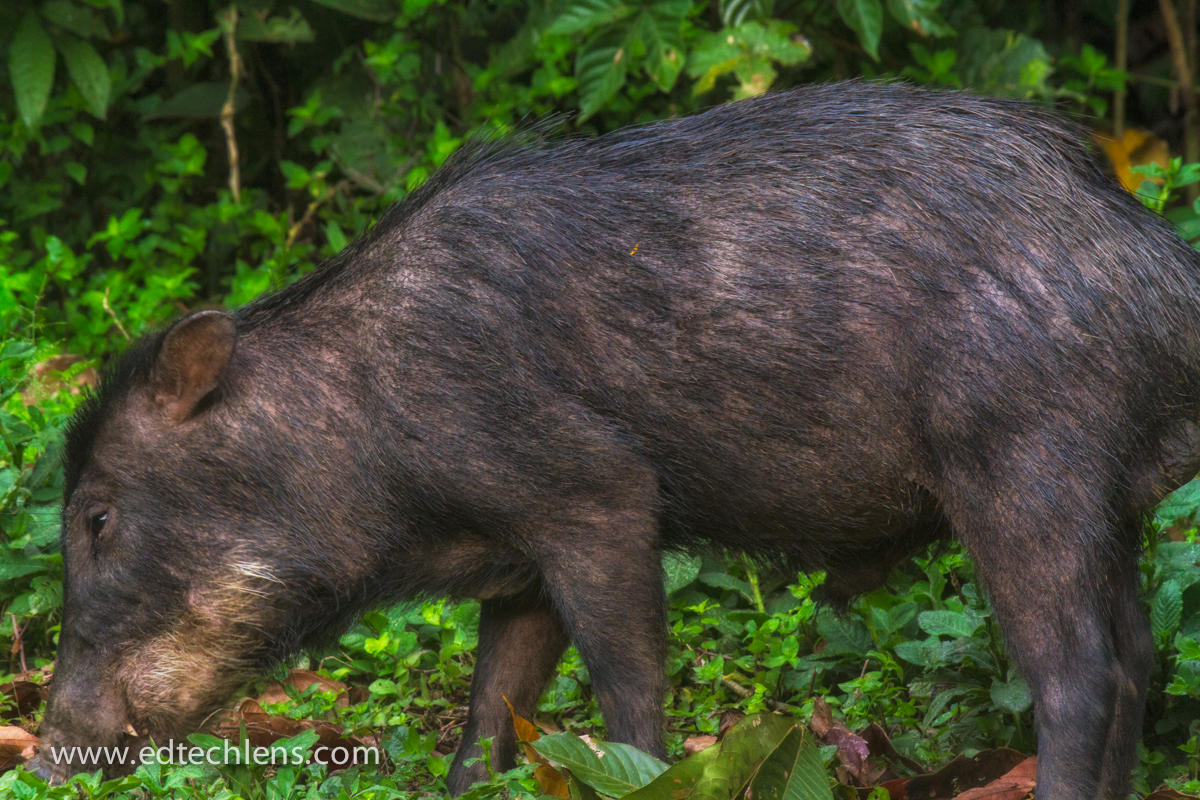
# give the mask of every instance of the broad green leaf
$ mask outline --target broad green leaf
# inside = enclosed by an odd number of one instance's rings
[[[70,35],[63,35],[58,42],[58,46],[72,80],[79,90],[92,114],[101,119],[105,117],[110,96],[111,86],[107,65],[92,46],[88,42]]]
[[[1200,479],[1193,479],[1171,493],[1161,501],[1155,510],[1155,515],[1166,524],[1180,518],[1193,516],[1200,507]]]
[[[667,91],[671,89],[684,65],[685,47],[683,40],[683,26],[685,17],[692,4],[686,0],[682,2],[676,1],[653,4],[639,15],[636,26],[646,49],[645,70],[661,91]]]
[[[692,755],[672,765],[668,769],[641,788],[624,796],[621,800],[671,800],[687,796],[708,767],[716,760],[720,753],[720,745],[715,745]]]
[[[109,38],[110,34],[101,16],[93,9],[82,3],[69,0],[50,0],[41,5],[41,14],[48,21],[83,38]]]
[[[9,45],[9,69],[18,111],[27,126],[34,127],[40,119],[45,109],[53,83],[55,63],[55,53],[50,39],[35,13],[29,10],[22,18]]]
[[[746,794],[756,800],[833,800],[830,782],[818,749],[805,734],[803,729],[797,726],[793,728],[774,750],[762,762],[751,781],[750,789]]]
[[[566,732],[544,736],[530,744],[542,755],[568,769],[574,777],[606,795],[620,797],[647,784],[667,769],[668,765],[653,756],[627,745],[616,743],[596,743],[604,755],[600,756],[582,739]]]
[[[954,34],[953,28],[947,24],[937,11],[942,0],[888,0],[888,7],[894,19],[903,26],[923,36],[950,36]]]
[[[592,787],[578,779],[574,776],[568,773],[567,780],[569,793],[571,800],[600,800],[600,795]]]
[[[27,560],[13,553],[0,562],[0,581],[6,581],[46,570],[47,566],[43,561]]]
[[[868,630],[861,620],[838,613],[828,608],[822,608],[818,613],[816,621],[817,632],[826,640],[825,652],[831,655],[842,654],[862,654],[873,648],[875,643]]]
[[[837,9],[844,22],[857,33],[861,45],[873,60],[878,61],[878,45],[881,37],[883,16],[881,0],[837,0]]]
[[[665,580],[665,590],[668,595],[693,583],[699,574],[701,569],[702,559],[698,556],[675,552],[670,552],[663,556],[663,569]]]
[[[793,24],[772,19],[766,25],[753,21],[703,36],[692,50],[688,65],[688,73],[698,79],[693,89],[693,94],[700,94],[712,88],[719,77],[734,71],[741,85],[735,93],[735,97],[746,97],[760,94],[771,86],[776,74],[773,64],[793,65],[802,62],[811,55],[811,46],[801,37],[794,36],[796,29]]]
[[[964,83],[981,92],[1023,98],[1041,96],[1049,90],[1045,83],[1051,58],[1043,43],[1024,34],[1008,30],[976,27],[967,30],[962,34],[957,45],[960,63],[959,72]]]
[[[1000,708],[1010,713],[1022,713],[1032,707],[1032,696],[1026,683],[1021,677],[1015,677],[1007,683],[996,682],[991,686],[990,695],[994,704]]]
[[[1178,629],[1181,622],[1183,609],[1182,594],[1179,584],[1172,580],[1168,580],[1159,587],[1152,601],[1150,615],[1151,627],[1156,637],[1160,639],[1167,639]]]
[[[402,0],[313,0],[317,3],[349,15],[377,22],[393,22],[399,18],[403,10]]]
[[[579,51],[576,61],[576,73],[580,98],[581,120],[591,116],[613,97],[626,81],[628,58],[628,45],[624,31],[612,30],[594,37]]]
[[[573,0],[564,6],[546,30],[549,34],[568,34],[613,23],[631,15],[636,8],[619,0]]]
[[[932,635],[942,635],[954,638],[969,638],[982,626],[983,622],[980,618],[960,612],[950,611],[926,611],[918,615],[918,625],[924,631]]]
[[[750,715],[738,722],[726,735],[719,745],[720,752],[707,767],[696,783],[688,800],[725,800],[741,796],[760,763],[797,727],[796,721],[789,717],[768,713]]]

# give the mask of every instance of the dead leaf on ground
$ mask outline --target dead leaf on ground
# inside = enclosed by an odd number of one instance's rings
[[[938,771],[908,779],[905,784],[905,790],[908,797],[930,798],[951,798],[967,790],[985,786],[1001,778],[1030,758],[1010,748],[998,748],[981,752],[971,758],[960,755]]]
[[[718,739],[724,738],[725,734],[738,722],[747,715],[743,712],[733,709],[729,709],[722,713],[718,726]]]
[[[256,698],[260,705],[265,706],[289,701],[291,699],[287,692],[287,687],[293,688],[296,693],[302,694],[311,686],[319,686],[321,691],[331,692],[336,696],[335,707],[344,708],[355,703],[354,691],[340,682],[311,671],[295,669],[291,671],[285,681],[272,683],[265,691]]]
[[[1037,761],[1036,757],[1028,757],[1002,776],[981,787],[970,789],[958,795],[954,800],[1023,800],[1034,791]]]
[[[872,723],[860,732],[861,737],[867,742],[870,753],[875,756],[882,757],[894,762],[901,764],[911,772],[917,775],[923,771],[923,765],[905,756],[895,749],[887,732],[879,723]]]
[[[0,731],[0,771],[7,770],[20,763],[26,761],[33,756],[40,741],[38,737],[17,726],[1,726]]]
[[[509,710],[517,737],[529,762],[539,764],[535,769],[534,775],[543,794],[563,798],[570,798],[570,791],[564,775],[561,771],[550,765],[546,758],[530,745],[539,739],[541,734],[531,722],[516,714],[508,698],[503,697]]]
[[[686,756],[690,756],[703,751],[715,745],[718,740],[716,736],[710,735],[699,735],[686,738],[683,744],[683,748]]]
[[[816,698],[810,727],[825,744],[836,746],[840,764],[836,769],[838,780],[846,785],[860,787],[871,787],[877,784],[880,778],[885,774],[885,770],[873,762],[868,744],[865,739],[849,730],[843,723],[834,719],[831,708],[822,698]]]
[[[1144,800],[1200,800],[1196,795],[1186,794],[1162,785],[1157,789],[1147,796]]]
[[[214,728],[215,734],[232,741],[239,741],[244,726],[246,739],[252,747],[268,748],[279,740],[310,730],[318,734],[318,743],[313,752],[314,760],[325,764],[331,771],[353,766],[355,757],[361,756],[361,748],[369,748],[379,751],[379,742],[376,736],[346,736],[340,726],[320,720],[297,720],[267,714],[257,699],[245,698],[236,710],[219,721]],[[381,763],[379,758],[365,763]]]

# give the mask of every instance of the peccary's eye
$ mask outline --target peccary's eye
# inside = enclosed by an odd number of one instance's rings
[[[97,537],[101,535],[105,528],[108,522],[109,516],[107,509],[100,509],[89,514],[89,529],[93,537]]]

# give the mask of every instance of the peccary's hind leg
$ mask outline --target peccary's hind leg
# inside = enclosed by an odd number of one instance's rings
[[[1009,651],[1033,692],[1038,743],[1037,797],[1058,800],[1122,799],[1128,768],[1132,765],[1138,731],[1119,732],[1115,726],[1136,726],[1140,721],[1145,673],[1145,621],[1140,619],[1131,565],[1132,553],[1119,543],[1125,534],[1097,498],[1104,495],[1087,479],[1073,476],[1070,463],[1050,463],[1045,450],[1006,454],[989,462],[1009,466],[1007,476],[965,470],[942,497],[943,510],[970,552],[989,593]],[[1124,551],[1119,564],[1112,555]]]
[[[469,716],[460,747],[447,779],[448,787],[452,795],[462,794],[475,782],[488,779],[486,768],[481,762],[468,767],[463,763],[482,754],[478,739],[492,736],[492,763],[497,770],[514,766],[517,746],[514,728],[505,698],[519,715],[530,718],[547,681],[559,660],[567,642],[563,628],[548,599],[542,596],[540,586],[535,586],[516,597],[482,600],[476,665],[472,682]]]
[[[1146,692],[1153,663],[1153,642],[1148,622],[1138,592],[1137,553],[1130,553],[1127,559],[1114,567],[1110,585],[1113,593],[1111,597],[1112,632],[1119,668],[1116,676],[1116,701],[1105,744],[1105,753],[1099,793],[1101,797],[1124,797],[1127,791],[1129,772],[1133,768],[1136,745],[1141,735]]]

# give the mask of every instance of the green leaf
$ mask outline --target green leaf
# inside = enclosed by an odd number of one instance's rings
[[[1161,501],[1155,510],[1155,515],[1162,521],[1168,524],[1178,519],[1195,515],[1197,508],[1200,508],[1200,479],[1193,479],[1171,493]]]
[[[693,89],[694,95],[713,89],[716,79],[733,71],[741,84],[735,92],[735,97],[746,97],[760,94],[768,89],[776,76],[773,64],[795,65],[811,56],[811,46],[801,37],[794,35],[797,30],[793,24],[778,20],[770,20],[766,25],[753,21],[702,36],[692,50],[688,65],[688,73],[698,79]]]
[[[635,9],[620,0],[575,0],[564,7],[546,29],[547,34],[568,34],[614,23],[632,14]]]
[[[697,781],[688,800],[723,800],[743,796],[744,791],[759,765],[798,725],[792,718],[770,713],[762,713],[749,716],[739,721],[726,735],[720,744],[720,752]]]
[[[64,168],[67,173],[77,184],[82,185],[86,184],[87,169],[79,162],[72,161],[67,163]]]
[[[685,49],[683,38],[683,23],[691,4],[689,0],[653,4],[639,15],[636,25],[639,34],[646,48],[645,70],[661,91],[667,92],[671,89],[684,65]]]
[[[27,575],[48,570],[45,562],[27,559],[10,552],[0,564],[0,581],[9,581]]]
[[[936,12],[942,0],[888,0],[888,7],[892,17],[903,26],[923,36],[952,36],[955,30]]]
[[[707,748],[672,765],[664,772],[643,787],[623,797],[622,800],[669,800],[680,797],[687,797],[699,779],[720,754],[720,745]]]
[[[600,800],[600,795],[592,787],[576,778],[575,776],[568,773],[567,780],[571,800]]]
[[[932,635],[942,635],[954,638],[970,638],[983,624],[982,619],[961,612],[949,611],[926,611],[918,615],[918,625],[924,631]]]
[[[1022,713],[1032,708],[1032,696],[1026,683],[1021,677],[1015,677],[1007,683],[996,682],[991,686],[990,695],[993,703],[1001,709],[1014,714]]]
[[[1178,629],[1181,622],[1183,609],[1182,594],[1179,584],[1172,580],[1163,583],[1156,592],[1151,605],[1150,618],[1152,630],[1158,639],[1167,639]]]
[[[799,726],[793,728],[772,752],[762,762],[751,781],[750,788],[746,795],[757,800],[833,800],[830,782],[818,749]]]
[[[824,638],[826,644],[824,652],[831,655],[842,654],[858,655],[866,652],[874,647],[874,641],[866,627],[861,620],[835,612],[829,608],[821,608],[816,619],[817,632]]]
[[[55,54],[50,38],[33,11],[27,11],[17,28],[9,47],[9,69],[18,110],[25,124],[30,127],[36,126],[45,109],[53,83],[55,63]]]
[[[689,585],[695,581],[701,571],[702,559],[698,556],[675,552],[669,552],[662,558],[666,593],[669,595]]]
[[[88,6],[68,0],[50,0],[41,5],[41,13],[46,20],[83,38],[110,38],[110,33],[101,16]]]
[[[627,745],[616,743],[597,743],[596,745],[605,755],[600,756],[582,739],[567,733],[558,733],[542,737],[531,744],[539,753],[570,770],[575,777],[603,794],[620,797],[647,784],[667,769],[667,764],[652,756]]]
[[[595,36],[579,51],[576,61],[576,73],[580,98],[581,120],[586,119],[605,105],[625,83],[629,55],[625,31],[613,30]]]
[[[880,0],[837,0],[837,9],[844,22],[857,33],[861,45],[874,61],[878,61],[878,46],[882,31],[883,12]]]
[[[110,96],[111,86],[107,65],[92,46],[88,42],[70,35],[63,35],[58,42],[58,48],[62,55],[72,80],[79,90],[92,114],[101,119],[105,117]]]

